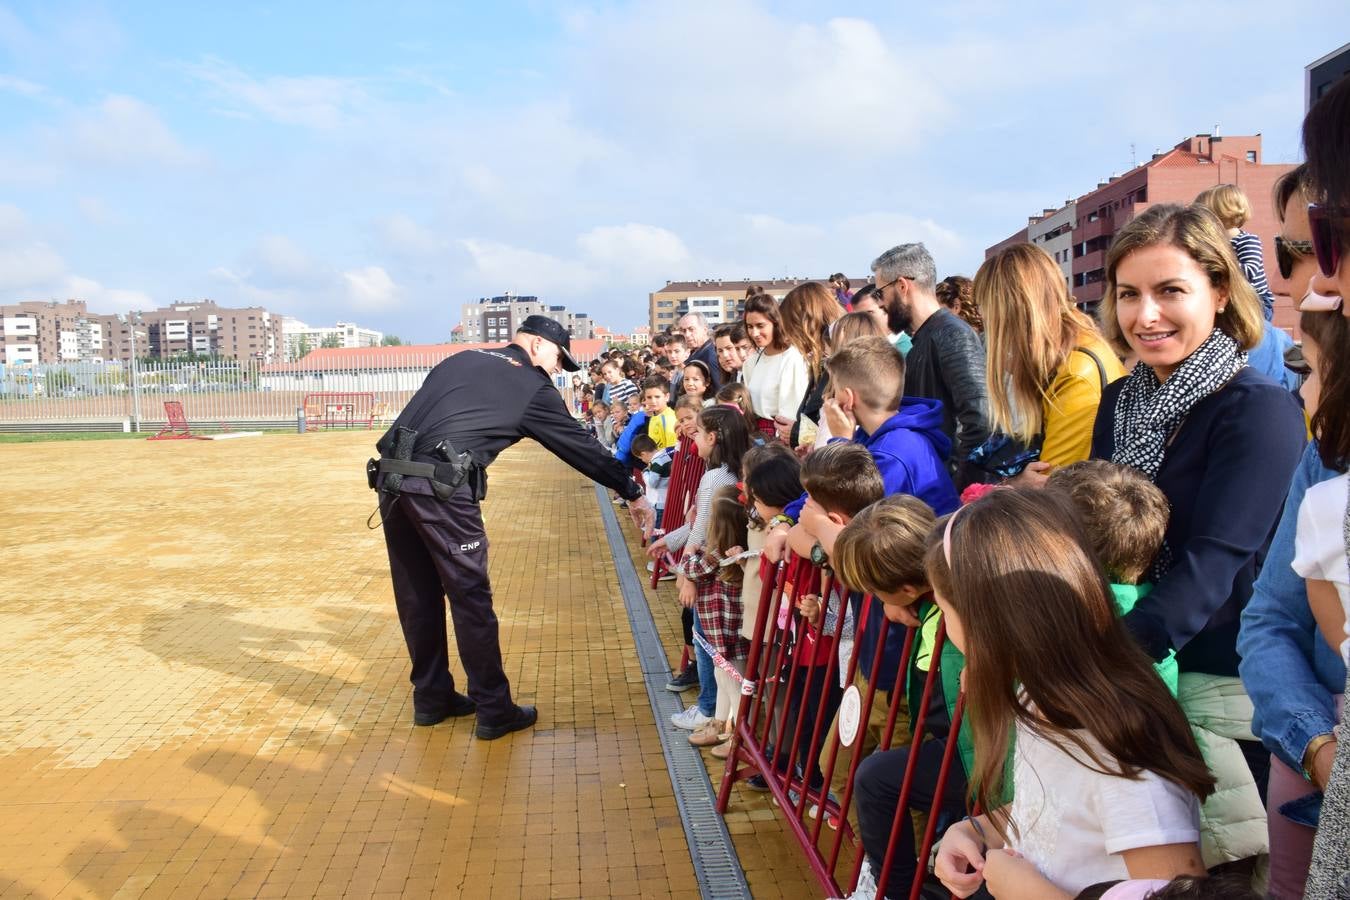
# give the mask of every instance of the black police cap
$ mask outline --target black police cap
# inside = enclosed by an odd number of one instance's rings
[[[580,366],[570,354],[570,336],[565,328],[553,319],[540,315],[530,315],[518,328],[516,333],[527,333],[545,338],[559,347],[561,365],[566,371],[575,372],[580,370]]]

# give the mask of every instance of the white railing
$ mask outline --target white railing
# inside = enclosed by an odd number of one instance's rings
[[[189,423],[211,425],[240,422],[294,425],[309,401],[309,412],[336,421],[332,406],[350,404],[342,418],[377,427],[394,419],[431,370],[447,353],[410,351],[399,354],[386,353],[352,366],[337,366],[330,360],[265,364],[257,360],[104,362],[92,361],[31,365],[0,365],[0,424],[123,423],[133,430],[143,430],[146,423],[160,424],[166,420],[165,401],[180,401]],[[570,379],[555,379],[569,407],[574,409]],[[316,395],[351,395],[344,399],[326,399]]]

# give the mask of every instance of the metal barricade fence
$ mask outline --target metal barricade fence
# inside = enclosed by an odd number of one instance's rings
[[[861,662],[863,628],[875,629],[876,643],[865,688],[846,701],[857,725],[847,746],[840,737],[848,714],[839,711],[840,726],[834,726],[836,711],[827,700],[839,674],[839,651],[850,593],[824,568],[811,577],[788,582],[789,562],[780,562],[764,580],[741,684],[740,704],[717,802],[719,812],[726,813],[734,784],[757,775],[769,790],[822,889],[831,897],[842,897],[856,888],[865,858],[859,833],[850,819],[858,770],[864,756],[865,734],[876,698],[891,623],[883,617],[863,623],[869,608],[880,615],[871,597],[862,597],[844,684],[855,685]],[[916,708],[907,712],[914,728],[884,857],[873,861],[878,868],[876,897],[886,897],[902,829],[916,826],[910,806],[915,792],[920,752],[931,723],[926,717],[940,685],[945,629],[939,620],[928,647],[929,665]],[[965,801],[952,792],[950,774],[956,760],[965,697],[958,693],[945,730],[947,735],[936,780],[927,787],[934,798],[923,815],[924,831],[915,843],[914,875],[909,885],[896,885],[890,896],[920,898],[944,808]],[[918,629],[906,627],[894,678],[889,710],[877,750],[890,750],[907,682]],[[811,628],[797,608],[807,584],[819,577],[820,628]],[[838,604],[831,628],[827,629],[829,599],[837,588]],[[846,772],[837,786],[835,775],[843,753],[848,753]],[[804,664],[799,655],[814,647],[816,651]],[[837,801],[830,790],[833,784],[843,791]],[[812,775],[820,767],[819,785]],[[801,748],[810,758],[798,759]],[[832,829],[821,838],[825,823]]]
[[[342,419],[341,427],[378,428],[393,421],[435,365],[451,354],[447,349],[411,349],[403,353],[380,347],[381,352],[365,354],[354,350],[348,359],[318,355],[285,362],[266,362],[257,358],[229,359],[90,361],[0,366],[0,425],[9,430],[35,430],[79,424],[94,430],[129,428],[134,431],[156,430],[166,422],[163,401],[181,401],[187,419],[195,426],[239,425],[293,427],[308,397],[342,394],[369,398],[369,408]],[[571,410],[570,381],[559,388]]]
[[[672,465],[660,527],[665,534],[684,525],[687,517],[687,507],[696,495],[699,482],[706,469],[706,464],[698,455],[691,439],[681,437],[679,441]],[[651,582],[653,589],[668,570],[662,559],[657,559],[653,567]]]

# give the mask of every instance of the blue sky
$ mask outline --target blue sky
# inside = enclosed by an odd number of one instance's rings
[[[420,342],[445,340],[465,301],[510,290],[565,304],[622,331],[646,320],[646,295],[669,279],[863,273],[876,253],[903,240],[927,241],[943,274],[975,271],[984,247],[1019,229],[1028,214],[1080,194],[1111,173],[1193,133],[1264,134],[1267,162],[1297,160],[1304,66],[1350,38],[1327,33],[1324,4],[1247,2],[1006,4],[979,0],[941,4],[758,2],[604,3],[63,3],[0,4],[0,301],[76,297],[107,313],[204,297],[229,305],[260,304],[318,325],[351,320]]]

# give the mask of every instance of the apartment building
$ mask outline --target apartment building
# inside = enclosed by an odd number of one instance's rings
[[[812,281],[825,283],[829,280],[826,274],[818,278],[788,278],[727,280],[713,279],[689,281],[667,281],[665,286],[649,294],[649,327],[654,335],[675,326],[679,318],[691,312],[701,312],[712,326],[739,320],[742,315],[746,291],[755,284],[779,301],[794,287]],[[850,278],[855,290],[867,282],[867,276]]]
[[[589,340],[594,336],[594,323],[587,313],[569,311],[565,306],[545,304],[534,295],[516,295],[509,293],[490,298],[481,298],[475,302],[463,304],[459,332],[452,330],[451,339],[455,342],[508,342],[521,323],[530,315],[543,315],[556,321],[566,329],[572,339]]]
[[[1149,160],[1127,172],[1099,182],[1095,188],[1061,207],[1029,218],[1027,228],[986,250],[986,258],[1011,243],[1026,242],[1038,243],[1051,253],[1064,271],[1067,248],[1069,288],[1081,307],[1094,310],[1104,294],[1106,254],[1115,235],[1125,224],[1151,206],[1163,203],[1190,204],[1201,191],[1219,184],[1233,184],[1243,189],[1252,204],[1253,218],[1244,228],[1262,238],[1268,280],[1277,300],[1277,325],[1292,325],[1293,312],[1286,285],[1275,265],[1274,237],[1279,225],[1270,199],[1275,181],[1294,166],[1263,163],[1261,135],[1225,136],[1202,134],[1186,138],[1170,150],[1154,152]]]
[[[174,304],[168,307],[134,313],[132,317],[146,333],[146,346],[137,348],[139,354],[163,358],[192,353],[231,359],[260,359],[266,362],[278,361],[284,356],[283,317],[260,307],[232,308],[222,307],[209,299]]]
[[[11,365],[117,359],[117,342],[124,336],[129,338],[129,332],[116,316],[90,313],[84,301],[68,300],[63,302],[51,301],[26,301],[9,305],[0,305],[0,363]]]
[[[288,359],[300,358],[303,349],[314,350],[327,346],[347,349],[365,347],[380,346],[384,338],[382,332],[360,326],[354,323],[339,322],[333,327],[312,327],[294,317],[282,316],[282,330],[285,350]]]

